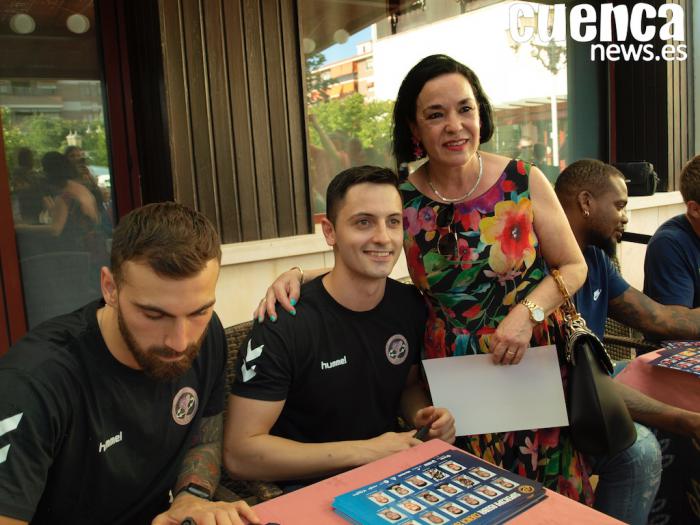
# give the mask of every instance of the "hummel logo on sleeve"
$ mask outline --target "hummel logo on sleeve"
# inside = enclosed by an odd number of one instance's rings
[[[13,416],[12,416],[0,421],[0,436],[1,436],[16,429],[22,419],[23,413],[19,413]],[[8,456],[11,445],[9,444],[5,446],[0,448],[0,464],[4,463]]]
[[[242,377],[243,382],[247,382],[256,376],[257,372],[255,371],[256,365],[253,365],[249,367],[246,366],[249,362],[258,358],[262,353],[264,345],[261,345],[255,348],[252,348],[252,337],[248,342],[246,354],[244,361],[241,367],[241,371]]]
[[[593,294],[593,300],[596,301],[597,301],[601,294],[602,293],[602,289],[596,289]]]

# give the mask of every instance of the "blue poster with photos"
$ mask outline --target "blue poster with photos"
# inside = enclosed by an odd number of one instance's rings
[[[659,351],[659,357],[649,362],[649,364],[665,368],[667,368],[700,376],[700,341],[663,341],[663,350]]]
[[[406,525],[488,524],[503,523],[546,497],[544,489],[540,484],[494,466],[477,458],[460,451],[449,451],[434,457],[411,468],[335,498],[332,506],[336,512],[351,523],[366,525],[386,525],[391,523]]]

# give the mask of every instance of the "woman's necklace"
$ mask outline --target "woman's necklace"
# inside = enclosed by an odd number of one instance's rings
[[[474,186],[463,195],[456,198],[449,198],[442,195],[437,189],[432,182],[430,176],[427,163],[426,166],[427,181],[430,188],[439,199],[447,203],[453,203],[463,201],[472,195],[477,188],[482,178],[483,172],[483,162],[480,154],[477,150],[476,154],[479,162],[479,170],[476,182],[475,182]]]

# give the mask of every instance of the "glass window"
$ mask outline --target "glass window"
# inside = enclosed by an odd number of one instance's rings
[[[391,112],[400,83],[410,68],[422,58],[432,53],[445,53],[464,63],[475,71],[492,103],[496,128],[492,140],[482,146],[484,150],[535,162],[552,181],[567,162],[567,89],[566,46],[564,42],[541,42],[537,39],[518,45],[511,39],[508,27],[510,2],[501,1],[479,2],[472,9],[466,2],[401,2],[390,16],[384,8],[352,2],[340,4],[334,1],[301,0],[302,49],[305,54],[310,182],[314,213],[325,211],[324,194],[329,180],[339,171],[348,166],[368,163],[396,167],[390,152]],[[536,24],[537,9],[551,7],[534,3],[535,17],[521,19],[523,24]]]
[[[695,154],[700,154],[700,9],[692,9],[692,19],[691,23],[692,29],[692,39],[693,45],[691,49],[692,68],[693,76],[691,80],[691,84],[694,101],[694,127],[695,149],[694,147]]]
[[[30,327],[46,319],[72,310],[99,296],[99,270],[107,261],[113,221],[113,205],[100,71],[92,2],[67,1],[60,6],[51,0],[17,3],[17,12],[10,6],[4,12],[11,20],[9,26],[0,30],[0,36],[8,42],[0,51],[0,103],[13,215],[28,323]]]

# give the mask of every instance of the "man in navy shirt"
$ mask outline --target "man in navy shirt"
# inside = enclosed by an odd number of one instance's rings
[[[673,217],[660,226],[649,242],[645,258],[645,270],[644,293],[660,303],[670,305],[677,305],[688,309],[700,307],[700,155],[693,158],[684,168],[681,174],[680,190],[687,207],[686,213]]]
[[[614,167],[596,160],[581,160],[570,165],[562,173],[557,181],[555,189],[588,264],[588,278],[575,297],[578,308],[592,330],[602,337],[607,315],[650,336],[669,339],[698,339],[700,334],[700,309],[690,309],[698,304],[671,300],[668,307],[655,301],[665,299],[653,294],[651,298],[627,284],[611,263],[609,256],[614,255],[616,244],[620,241],[627,219],[624,209],[627,203],[627,191],[622,174]],[[695,517],[694,507],[685,495],[691,492],[695,456],[692,452],[692,443],[700,437],[700,414],[679,409],[656,401],[616,382],[633,418],[657,429],[659,440],[666,443],[664,450],[664,472],[661,486],[648,521],[669,519],[674,523],[690,523]],[[655,281],[660,274],[646,266],[647,283],[651,279]],[[676,273],[675,262],[666,261],[665,271]],[[689,215],[698,216],[698,205],[695,201],[689,208]],[[679,439],[678,433],[695,439]],[[673,463],[674,456],[683,460]],[[667,241],[656,236],[661,244]],[[694,241],[698,245],[697,232]]]
[[[575,162],[566,168],[557,179],[555,189],[588,265],[588,279],[574,297],[577,307],[591,329],[602,339],[606,317],[610,317],[644,333],[648,336],[660,339],[700,339],[700,309],[692,309],[685,306],[669,306],[660,304],[628,284],[614,267],[610,259],[614,254],[628,220],[625,210],[628,196],[624,176],[614,167],[599,161],[587,159]]]
[[[625,209],[628,197],[624,176],[614,167],[597,160],[585,159],[572,163],[560,175],[556,182],[555,189],[588,265],[588,279],[574,297],[578,309],[590,328],[602,339],[605,319],[609,316],[629,326],[660,338],[677,339],[700,339],[700,309],[661,305],[628,284],[613,266],[610,257],[614,255],[616,246],[621,240],[625,225],[628,221]],[[676,433],[700,438],[700,414],[660,403],[624,385],[616,383],[635,421]]]

